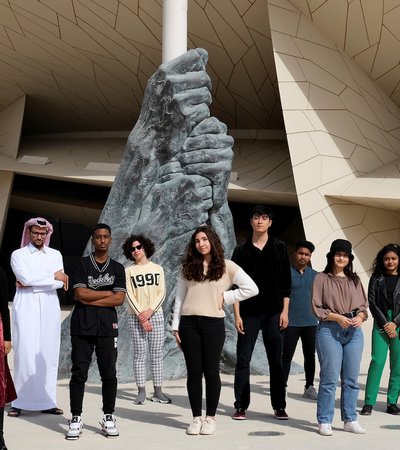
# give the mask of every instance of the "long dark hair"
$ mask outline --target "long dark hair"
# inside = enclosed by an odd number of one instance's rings
[[[353,262],[351,257],[349,257],[349,261],[347,265],[344,269],[343,271],[346,277],[347,277],[353,281],[356,286],[360,280],[358,275],[353,270]],[[334,266],[334,259],[335,253],[328,253],[327,256],[327,264],[324,270],[323,269],[323,273],[328,274],[333,274]]]
[[[212,281],[217,281],[222,277],[225,271],[224,249],[219,237],[212,227],[208,226],[201,226],[196,229],[192,235],[185,254],[182,265],[182,274],[184,278],[188,280],[201,281],[207,280]],[[209,240],[211,248],[210,252],[211,256],[211,260],[206,274],[204,273],[203,258],[196,248],[195,239],[199,232],[204,232]]]
[[[395,253],[398,257],[400,262],[400,247],[395,244],[392,243],[385,245],[378,253],[373,263],[372,268],[373,274],[377,276],[384,275],[385,275],[386,271],[386,269],[384,265],[384,257],[387,253],[391,252]]]

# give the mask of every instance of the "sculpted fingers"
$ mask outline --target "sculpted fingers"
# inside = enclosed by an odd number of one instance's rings
[[[156,183],[147,197],[143,202],[141,206],[141,215],[135,228],[139,231],[149,233],[149,228],[148,221],[151,216],[151,233],[157,236],[161,235],[167,231],[168,237],[173,237],[194,229],[208,219],[208,211],[213,205],[212,197],[213,193],[211,183],[206,177],[198,175],[192,175],[176,174],[173,178],[163,183]]]
[[[211,102],[211,81],[205,70],[205,66],[207,59],[207,52],[203,50],[192,50],[161,66],[158,70],[150,79],[147,86],[139,119],[134,130],[136,136],[143,134],[144,141],[156,141],[161,134],[160,140],[164,140],[172,156],[182,144],[194,126],[210,115],[208,106]]]
[[[210,91],[207,87],[202,87],[200,88],[192,89],[174,95],[171,103],[171,107],[176,107],[182,114],[186,115],[185,110],[194,106],[204,104],[208,107],[211,103],[212,99]]]
[[[214,163],[205,163],[191,164],[184,167],[184,172],[192,176],[195,174],[200,174],[211,182],[212,186],[212,203],[213,209],[221,207],[226,200],[227,194],[227,187],[228,187],[230,171],[227,167],[227,164],[225,160]]]
[[[208,59],[208,55],[207,51],[201,48],[192,49],[183,54],[176,58],[168,62],[161,65],[159,70],[161,74],[164,73],[170,73],[181,74],[189,72],[193,72],[205,70],[205,68]]]
[[[212,148],[205,148],[201,146],[201,139],[197,142],[192,141],[187,143],[190,145],[194,144],[197,149],[192,151],[187,151],[180,154],[179,157],[184,173],[191,174],[197,173],[198,174],[207,176],[222,172],[229,176],[233,157],[233,152],[231,148],[229,136],[223,135],[226,136],[211,143],[216,147]],[[217,148],[218,144],[222,147]]]
[[[193,127],[197,123],[208,117],[210,113],[208,106],[204,103],[201,104],[193,106],[189,105],[185,106],[182,108],[182,112],[186,118],[186,119],[188,123],[189,127]]]
[[[197,124],[193,129],[190,135],[192,137],[200,135],[211,134],[227,134],[227,126],[214,117],[210,117]]]
[[[190,174],[200,174],[210,179],[212,183],[225,179],[225,174],[229,178],[229,170],[227,170],[226,161],[220,161],[216,161],[211,163],[208,162],[204,163],[198,163],[190,164],[184,167],[184,173],[189,175]]]
[[[215,212],[226,200],[226,195],[233,156],[232,146],[234,142],[233,138],[225,133],[225,126],[214,118],[207,118],[197,125],[182,146],[182,151],[178,156],[180,162],[184,173],[191,175],[197,174],[206,177],[211,181],[213,188],[213,211]],[[210,131],[210,133],[200,134],[200,132]],[[211,133],[216,131],[216,135]]]
[[[211,90],[211,80],[209,76],[205,70],[197,72],[191,72],[179,75],[173,74],[166,76],[166,82],[170,85],[171,91],[175,94],[181,92],[200,88],[204,87],[208,90]]]
[[[205,134],[193,137],[190,135],[183,144],[182,149],[188,153],[189,155],[196,150],[214,151],[216,149],[226,149],[231,155],[231,160],[233,157],[233,153],[231,149],[234,143],[233,137],[225,134]]]
[[[210,181],[206,177],[198,175],[192,175],[187,177],[189,181],[183,186],[184,188],[185,202],[192,203],[198,207],[201,206],[202,211],[207,212],[211,208],[213,204],[212,199],[213,192]]]

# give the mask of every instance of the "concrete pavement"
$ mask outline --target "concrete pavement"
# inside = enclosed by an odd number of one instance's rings
[[[185,431],[191,417],[186,391],[185,380],[172,380],[164,382],[164,391],[172,397],[173,403],[169,405],[153,404],[149,399],[143,407],[132,404],[137,389],[134,384],[119,385],[116,411],[117,423],[120,433],[118,438],[107,438],[101,435],[99,423],[102,417],[101,406],[101,386],[89,384],[86,390],[83,415],[84,429],[82,436],[78,441],[65,441],[69,413],[68,380],[60,380],[58,384],[58,406],[65,410],[64,416],[52,416],[39,413],[25,412],[18,418],[5,417],[6,442],[9,450],[64,449],[78,448],[86,450],[100,450],[136,448],[155,449],[210,449],[229,450],[262,449],[278,446],[285,449],[327,450],[341,448],[359,447],[376,450],[392,444],[399,436],[400,416],[392,416],[384,412],[386,407],[385,388],[381,389],[376,407],[371,417],[359,417],[360,422],[367,430],[367,435],[356,435],[344,432],[337,401],[333,426],[334,434],[331,438],[318,435],[315,416],[316,402],[302,398],[304,374],[290,376],[287,399],[287,411],[290,417],[289,421],[278,421],[273,417],[269,397],[269,377],[252,376],[252,402],[245,421],[234,421],[230,418],[233,411],[233,375],[222,375],[223,385],[221,398],[217,415],[217,432],[211,436],[186,436]],[[359,410],[362,406],[369,358],[370,329],[373,321],[368,321],[364,328],[366,342],[360,378]],[[301,348],[299,344],[294,360],[302,365]],[[386,386],[388,374],[386,369],[381,386]],[[153,393],[150,381],[147,386],[148,394]]]

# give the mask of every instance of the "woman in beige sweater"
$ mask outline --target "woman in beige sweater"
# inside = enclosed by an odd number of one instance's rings
[[[172,326],[177,342],[184,354],[187,370],[187,387],[189,399],[193,415],[193,420],[187,430],[187,434],[192,435],[202,434],[206,435],[213,434],[216,428],[215,415],[219,400],[221,388],[221,382],[219,372],[219,365],[225,337],[224,316],[224,304],[230,305],[254,296],[258,294],[258,289],[254,282],[240,267],[230,260],[225,260],[223,247],[219,238],[215,231],[210,226],[201,226],[193,233],[184,258],[182,270],[178,282],[173,314],[173,321]],[[206,417],[202,419],[202,378],[204,374],[206,385]],[[229,289],[234,285],[238,287],[234,290]]]
[[[134,263],[125,269],[126,277],[126,298],[128,306],[128,320],[133,346],[133,365],[135,378],[139,392],[133,403],[143,405],[146,401],[146,361],[149,356],[154,388],[154,394],[151,398],[152,402],[170,403],[171,399],[162,392],[163,370],[163,355],[165,335],[164,318],[162,306],[165,298],[166,289],[163,268],[149,260],[155,250],[153,242],[143,235],[131,235],[125,242],[122,248],[127,259]]]

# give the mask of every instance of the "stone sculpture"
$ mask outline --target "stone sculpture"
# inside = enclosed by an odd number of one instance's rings
[[[167,332],[165,347],[165,378],[176,378],[185,375],[185,365],[181,354],[170,331],[169,323],[174,299],[175,282],[180,268],[180,262],[191,234],[199,225],[206,222],[212,225],[221,237],[226,250],[226,256],[230,257],[235,244],[233,221],[227,202],[227,191],[233,155],[233,138],[227,135],[227,127],[217,119],[210,116],[209,106],[211,102],[211,81],[205,69],[208,53],[202,49],[194,49],[160,67],[148,82],[139,119],[130,134],[120,167],[99,221],[109,224],[112,229],[113,241],[110,252],[112,257],[126,264],[120,246],[131,233],[142,233],[154,240],[157,250],[153,260],[163,266],[166,276],[168,294],[164,304]],[[120,382],[132,381],[132,353],[125,308],[120,308],[118,377]],[[223,355],[222,370],[230,372],[234,366],[236,335],[232,313],[227,311],[227,340]],[[70,368],[69,353],[69,324],[65,322],[60,376],[68,377]],[[261,364],[260,370],[265,370],[265,365]],[[91,378],[96,379],[95,374],[91,372]],[[258,359],[265,361],[265,357]]]

